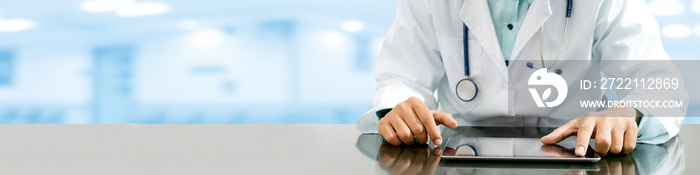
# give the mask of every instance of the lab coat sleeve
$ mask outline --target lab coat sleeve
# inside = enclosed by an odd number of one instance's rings
[[[437,103],[433,94],[440,80],[445,74],[444,67],[439,53],[436,36],[431,13],[429,0],[399,0],[395,19],[384,41],[378,57],[375,69],[375,77],[377,85],[373,100],[373,109],[361,116],[356,122],[359,131],[364,133],[377,132],[378,117],[375,112],[382,109],[392,108],[399,103],[404,101],[411,97],[416,97],[424,101],[428,108],[433,110],[437,108]]]
[[[618,99],[623,101],[640,100],[677,100],[688,102],[689,95],[683,84],[682,78],[680,73],[670,60],[663,47],[660,38],[658,25],[647,4],[641,0],[611,0],[602,2],[597,17],[592,57],[594,61],[599,61],[598,65],[603,73],[609,77],[638,79],[647,78],[677,78],[681,81],[678,89],[656,89],[652,90],[639,88],[626,90],[622,89],[617,89]],[[639,142],[656,144],[664,142],[677,135],[681,125],[687,109],[687,104],[680,108],[644,108],[634,107],[644,115],[639,126]]]

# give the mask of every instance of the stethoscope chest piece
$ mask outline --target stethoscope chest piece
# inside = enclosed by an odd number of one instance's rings
[[[473,80],[468,77],[467,77],[458,82],[458,83],[456,87],[456,92],[459,99],[465,102],[469,102],[474,100],[478,91],[478,88],[476,84]]]

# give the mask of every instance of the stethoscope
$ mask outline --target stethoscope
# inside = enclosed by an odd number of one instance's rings
[[[475,99],[478,92],[478,87],[474,81],[470,77],[469,65],[468,42],[468,28],[465,23],[463,26],[463,43],[464,51],[465,73],[465,78],[459,81],[456,87],[456,91],[457,97],[461,100],[465,102],[469,102]],[[565,29],[563,33],[562,39],[557,52],[554,59],[549,66],[545,67],[545,62],[543,56],[543,41],[544,23],[542,26],[540,32],[540,56],[542,63],[542,68],[547,69],[551,68],[558,59],[562,49],[566,36],[568,29],[569,20],[571,15],[572,7],[572,0],[568,0],[567,4]],[[526,64],[527,67],[533,69],[541,69],[536,67],[535,67],[533,62],[528,61]],[[553,72],[557,74],[562,74],[562,69],[557,69]]]

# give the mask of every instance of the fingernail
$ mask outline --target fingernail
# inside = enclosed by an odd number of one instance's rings
[[[434,144],[439,145],[443,144],[442,143],[442,140],[440,139],[435,139],[434,142]]]
[[[579,155],[585,155],[584,146],[579,146],[576,150],[576,154]]]

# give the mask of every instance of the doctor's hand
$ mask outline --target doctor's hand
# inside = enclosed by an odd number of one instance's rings
[[[402,144],[411,145],[417,140],[422,143],[426,143],[431,139],[436,146],[442,144],[442,138],[440,134],[440,131],[437,125],[442,124],[450,128],[454,128],[457,127],[457,123],[453,118],[451,114],[433,110],[429,110],[422,100],[415,97],[412,97],[401,103],[400,103],[382,118],[378,121],[378,130],[381,137],[387,142],[393,145],[397,146]]]
[[[602,156],[609,154],[607,153],[617,154],[621,153],[626,154],[630,153],[636,146],[637,133],[638,133],[636,110],[633,108],[618,108],[614,107],[597,112],[590,112],[580,119],[575,119],[570,121],[566,124],[558,128],[551,133],[541,138],[542,143],[547,144],[553,144],[561,141],[572,135],[576,135],[577,137],[575,152],[576,156],[585,156],[589,143],[590,139],[594,138],[595,142],[595,146],[594,150]]]

